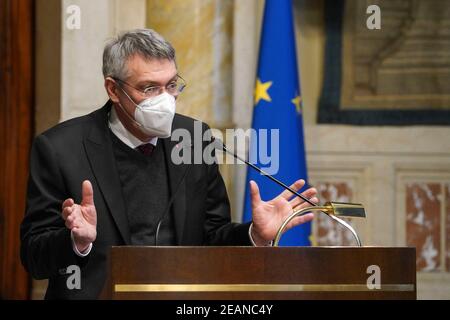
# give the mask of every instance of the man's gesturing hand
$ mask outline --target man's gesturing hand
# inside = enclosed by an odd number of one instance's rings
[[[260,196],[259,188],[254,181],[250,181],[253,226],[252,231],[252,237],[257,245],[264,245],[269,241],[274,239],[277,232],[281,225],[294,210],[298,210],[310,206],[308,203],[293,195],[289,190],[285,190],[275,198],[269,201],[263,201]],[[308,214],[295,218],[287,225],[285,231],[295,226],[312,220],[314,216],[311,212]],[[316,188],[310,188],[301,194],[315,203],[318,203]],[[300,190],[305,184],[305,180],[298,180],[289,187],[296,191]]]
[[[97,223],[97,215],[93,197],[93,189],[90,181],[86,180],[82,184],[82,199],[81,204],[75,204],[73,199],[69,198],[64,201],[62,207],[62,216],[65,221],[66,227],[71,230],[75,244],[79,252],[84,252],[96,238],[97,233],[96,229]]]

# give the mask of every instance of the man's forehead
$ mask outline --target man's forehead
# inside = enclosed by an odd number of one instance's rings
[[[141,81],[164,82],[170,80],[177,75],[177,71],[175,63],[173,60],[166,59],[162,58],[163,59],[154,58],[146,59],[138,55],[134,55],[127,60],[128,79],[132,79],[136,81]]]

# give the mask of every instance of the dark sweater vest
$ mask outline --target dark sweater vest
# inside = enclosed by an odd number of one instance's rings
[[[169,195],[168,178],[163,144],[159,140],[151,155],[147,156],[138,151],[131,148],[125,144],[110,131],[113,149],[120,180],[128,218],[132,245],[154,245],[157,225],[167,206],[169,199]],[[162,222],[158,237],[158,245],[176,245],[175,233],[172,214],[169,209]]]

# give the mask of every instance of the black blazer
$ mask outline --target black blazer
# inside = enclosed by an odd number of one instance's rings
[[[109,100],[104,107],[90,114],[61,123],[36,137],[32,146],[26,208],[26,213],[21,225],[21,257],[23,265],[35,279],[50,279],[46,295],[47,299],[88,299],[97,298],[103,287],[106,276],[106,259],[109,246],[130,245],[130,233],[118,174],[114,158],[108,125],[108,114],[112,105]],[[170,159],[170,152],[177,142],[167,138],[157,143],[164,143],[165,156],[167,163],[170,193],[173,194],[175,187],[179,185],[172,207],[177,243],[181,246],[222,245],[250,245],[248,234],[249,224],[231,223],[229,201],[223,181],[216,164],[187,164],[175,165]],[[90,254],[85,258],[78,257],[73,250],[69,231],[65,226],[61,213],[62,202],[68,198],[73,198],[77,204],[81,201],[81,183],[86,179],[90,180],[93,186],[95,204],[97,212],[97,236]],[[72,264],[81,267],[81,289],[69,289],[66,282],[71,274],[66,274],[66,268]],[[183,128],[194,134],[194,120],[176,113],[173,123],[172,129]],[[179,182],[189,165],[190,168],[182,183]],[[202,132],[209,128],[202,123]],[[202,149],[206,147],[206,142],[202,142]]]

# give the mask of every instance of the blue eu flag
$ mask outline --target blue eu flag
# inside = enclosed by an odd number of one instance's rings
[[[260,47],[257,78],[255,88],[253,119],[252,126],[259,134],[257,139],[252,139],[250,143],[249,159],[262,169],[269,167],[266,159],[271,158],[271,168],[274,176],[288,185],[301,178],[307,181],[307,174],[304,143],[300,89],[296,57],[296,50],[292,8],[291,0],[266,0],[265,5]],[[262,200],[267,201],[277,196],[284,189],[252,169],[248,167],[246,186],[243,221],[251,221],[251,209],[249,181],[253,180],[259,185]],[[280,245],[289,246],[306,246],[310,244],[311,223],[306,223],[285,233],[281,240]],[[279,140],[274,142],[270,137],[271,129],[278,129]],[[268,151],[261,153],[258,149],[262,148],[261,141],[267,141]],[[279,155],[278,164],[272,163],[276,161],[277,151]],[[261,134],[261,128],[268,131]],[[277,135],[272,131],[272,138]],[[261,138],[266,134],[266,140]],[[257,140],[260,146],[256,146]]]

